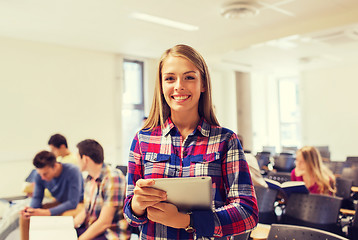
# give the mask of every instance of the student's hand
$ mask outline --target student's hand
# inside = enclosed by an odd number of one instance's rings
[[[20,211],[20,215],[23,217],[26,217],[27,209],[29,209],[29,208],[27,205],[25,208]]]
[[[190,221],[190,215],[179,212],[176,206],[172,204],[168,203],[161,202],[147,208],[147,215],[150,220],[170,227],[177,228],[185,228],[189,225]]]
[[[296,167],[295,170],[295,175],[296,177],[300,177],[304,175],[305,171],[305,170],[299,167]]]
[[[27,206],[28,207],[26,207],[20,212],[22,216],[28,219],[32,216],[33,216],[34,212],[35,209]]]
[[[74,226],[75,228],[79,228],[84,222],[86,217],[86,210],[83,208],[74,218]]]
[[[141,179],[136,182],[136,185],[133,191],[134,195],[132,199],[131,206],[133,211],[136,216],[142,216],[145,212],[147,208],[156,204],[162,201],[165,201],[167,196],[166,197],[166,192],[156,189],[152,188],[155,182],[151,179]]]
[[[30,218],[32,216],[50,216],[51,214],[49,209],[42,209],[36,208],[26,207],[21,211],[21,215],[26,218]]]

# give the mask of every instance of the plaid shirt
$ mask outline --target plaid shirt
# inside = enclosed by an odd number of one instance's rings
[[[249,171],[242,148],[235,133],[227,129],[210,125],[202,118],[195,130],[182,142],[182,137],[170,118],[168,118],[163,129],[159,126],[152,131],[139,131],[134,138],[131,148],[128,166],[128,176],[127,195],[124,210],[124,215],[129,224],[141,227],[141,239],[193,239],[197,237],[217,237],[228,236],[249,231],[255,227],[258,221],[258,209],[253,186],[251,180]],[[195,234],[188,233],[183,229],[177,229],[169,227],[151,221],[145,216],[138,217],[133,214],[130,204],[133,194],[133,190],[137,180],[141,179],[179,177],[195,177],[198,176],[211,176],[213,189],[213,211],[193,211]]]
[[[100,175],[97,179],[93,179],[89,174],[85,181],[84,203],[86,211],[87,216],[85,222],[87,228],[96,221],[99,217],[101,210],[103,206],[109,206],[116,207],[117,211],[116,211],[112,221],[112,225],[106,230],[105,235],[108,240],[115,240],[120,239],[121,228],[120,224],[120,220],[123,219],[123,213],[122,209],[124,196],[125,186],[125,179],[124,175],[119,172],[119,170],[115,169],[103,164]]]

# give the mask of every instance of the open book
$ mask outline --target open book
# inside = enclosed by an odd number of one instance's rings
[[[76,240],[78,239],[76,231],[74,227],[73,216],[31,216],[30,219],[29,240],[49,240],[47,239],[56,240]]]
[[[306,184],[302,181],[289,181],[281,183],[280,183],[277,181],[271,179],[265,178],[266,183],[267,183],[269,188],[276,189],[283,193],[284,193],[285,196],[290,197],[288,196],[292,193],[309,193],[309,191],[305,185]]]

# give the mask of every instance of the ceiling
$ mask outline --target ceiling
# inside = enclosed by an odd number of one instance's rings
[[[258,14],[250,17],[234,19],[226,19],[221,14],[223,6],[234,1],[222,0],[61,0],[0,0],[0,36],[83,48],[88,49],[112,52],[135,56],[158,58],[165,49],[179,43],[188,44],[199,50],[210,61],[244,70],[263,69],[303,68],[323,64],[333,64],[348,58],[354,58],[353,52],[358,50],[358,0],[270,0],[248,1],[255,4]],[[185,31],[133,18],[133,13],[143,13],[197,26],[198,31]],[[332,34],[336,36],[332,38],[327,40]]]

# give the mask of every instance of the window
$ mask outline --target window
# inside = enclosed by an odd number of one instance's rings
[[[298,83],[298,79],[294,78],[279,79],[279,108],[280,130],[280,142],[281,146],[299,146],[301,137],[300,130],[300,117],[299,104]]]
[[[124,77],[123,80],[122,119],[122,137],[122,156],[124,160],[122,162],[126,163],[128,158],[131,144],[136,132],[141,128],[144,115],[144,110],[143,69],[143,62],[131,60],[124,59],[123,64]]]

